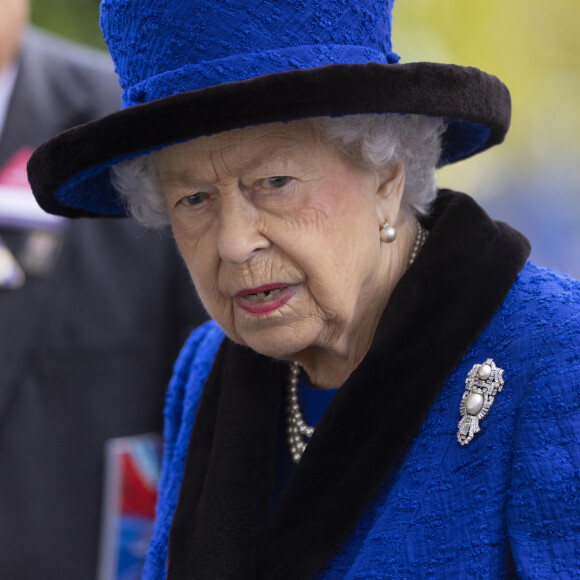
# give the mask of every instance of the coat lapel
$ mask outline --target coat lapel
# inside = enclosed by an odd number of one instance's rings
[[[220,349],[205,387],[192,434],[178,506],[171,529],[169,548],[168,578],[246,579],[256,577],[256,561],[269,515],[276,456],[278,424],[283,395],[287,365],[262,356],[248,349],[225,340]]]
[[[381,319],[370,352],[340,390],[319,425],[283,495],[277,511],[269,521],[268,513],[275,460],[278,416],[287,375],[287,364],[277,363],[228,342],[213,368],[223,368],[211,375],[205,390],[220,389],[219,401],[207,411],[214,419],[204,421],[205,431],[214,433],[206,470],[191,452],[201,435],[194,427],[186,476],[195,464],[205,482],[197,485],[199,504],[183,522],[182,496],[197,488],[184,479],[176,520],[193,537],[188,547],[171,545],[172,561],[189,561],[187,572],[198,578],[266,578],[297,579],[310,578],[330,560],[350,534],[429,411],[444,382],[468,348],[493,317],[530,253],[527,240],[504,224],[493,222],[469,197],[441,191],[433,214],[426,224],[431,233],[419,257],[398,284]],[[172,544],[177,541],[172,527]]]

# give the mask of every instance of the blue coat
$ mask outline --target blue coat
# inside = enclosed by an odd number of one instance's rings
[[[166,410],[167,447],[156,527],[144,578],[165,578],[168,540],[170,544],[169,578],[186,577],[178,563],[205,541],[208,554],[196,553],[201,578],[221,553],[230,559],[217,577],[376,579],[381,578],[580,578],[580,283],[527,263],[484,325],[464,349],[453,343],[453,336],[472,323],[464,317],[455,323],[452,312],[463,309],[461,288],[449,311],[434,314],[442,327],[440,341],[422,344],[420,353],[413,352],[416,367],[408,366],[400,376],[386,357],[371,361],[378,380],[366,391],[363,383],[356,390],[343,386],[315,433],[283,497],[277,513],[260,528],[260,519],[252,519],[244,509],[260,492],[244,486],[244,477],[235,480],[218,465],[226,456],[230,465],[240,454],[244,464],[250,463],[262,439],[254,439],[254,449],[246,454],[240,441],[260,418],[256,415],[222,445],[217,426],[207,440],[208,427],[198,417],[190,444],[191,428],[207,381],[201,413],[212,407],[211,383],[224,381],[230,359],[237,356],[252,368],[267,364],[230,343],[213,321],[192,334],[177,364]],[[503,370],[504,384],[473,440],[463,447],[457,440],[459,409],[469,370],[490,358]],[[463,352],[436,390],[429,390],[429,376],[439,377],[437,363],[449,350]],[[390,445],[404,429],[403,423],[388,431],[398,418],[418,425],[391,450]],[[403,295],[424,318],[434,304],[409,297],[409,286]],[[405,327],[383,335],[382,320],[377,331],[379,342],[396,333],[399,350],[405,345]],[[422,377],[427,387],[416,390],[406,404],[402,393],[413,389],[414,376]],[[253,464],[253,486],[259,488],[270,475],[256,471],[262,463]],[[331,463],[324,460],[337,449],[336,425],[343,425],[343,438]],[[374,488],[375,468],[385,462],[389,465]],[[421,343],[423,335],[411,327],[409,344]],[[244,406],[244,399],[227,399],[221,396],[229,408]],[[265,390],[247,406],[249,410],[271,395]],[[207,521],[190,532],[195,518]],[[335,436],[333,452],[324,437]],[[444,294],[449,303],[453,289],[451,285]],[[230,457],[220,448],[234,447]],[[227,480],[213,479],[214,470]],[[258,561],[247,568],[245,558]],[[482,314],[471,308],[474,320]],[[473,275],[473,284],[485,282]],[[403,294],[391,298],[396,304]]]

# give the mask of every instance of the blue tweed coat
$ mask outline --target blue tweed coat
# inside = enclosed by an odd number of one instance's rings
[[[272,518],[267,510],[272,483],[271,457],[275,453],[277,413],[283,394],[270,394],[278,383],[283,391],[286,368],[229,342],[213,321],[192,334],[177,363],[166,410],[166,451],[156,526],[144,578],[302,578],[370,579],[381,578],[580,578],[580,283],[528,263],[522,268],[512,256],[526,254],[513,231],[488,219],[474,203],[461,196],[443,193],[431,227],[431,247],[401,281],[404,291],[392,296],[356,388],[345,382],[319,425]],[[460,404],[469,370],[490,357],[504,372],[505,384],[472,442],[462,447],[456,438]],[[485,223],[491,228],[486,234],[491,262],[476,256],[474,266],[461,267],[460,284],[453,271],[429,267],[441,255],[457,254],[465,245],[447,248],[438,231],[442,223],[460,237],[462,226],[467,239]],[[489,239],[493,230],[501,237],[501,248],[514,250],[509,259]],[[512,268],[492,270],[490,264],[512,260]],[[503,276],[506,289],[500,292],[493,288]],[[428,280],[441,302],[430,299]],[[389,309],[392,302],[402,310],[400,318]],[[415,319],[406,304],[421,315]],[[471,325],[472,338],[462,332]],[[262,417],[276,416],[271,425]]]

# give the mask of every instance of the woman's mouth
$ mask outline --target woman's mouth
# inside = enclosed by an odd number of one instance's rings
[[[249,314],[256,316],[260,316],[268,314],[275,311],[288,302],[297,290],[297,285],[271,284],[256,288],[240,291],[236,296],[236,302],[240,308]]]
[[[244,297],[253,302],[258,302],[263,301],[267,299],[271,299],[280,294],[283,288],[276,288],[278,289],[268,290],[261,292],[248,294]]]

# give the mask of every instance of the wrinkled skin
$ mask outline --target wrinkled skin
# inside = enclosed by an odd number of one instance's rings
[[[402,216],[400,205],[404,182],[404,168],[400,166],[379,172],[354,166],[317,138],[308,121],[265,125],[213,135],[163,149],[156,155],[175,239],[205,308],[231,339],[270,357],[301,362],[314,384],[324,389],[341,385],[368,351],[379,318],[394,287],[406,269],[409,253],[416,231],[415,222]],[[398,228],[398,238],[391,244],[380,243],[380,227],[385,219]]]

